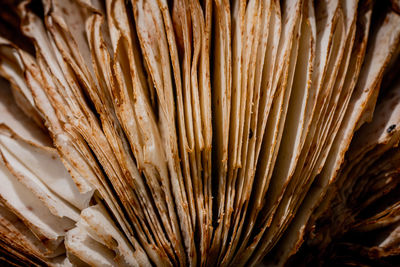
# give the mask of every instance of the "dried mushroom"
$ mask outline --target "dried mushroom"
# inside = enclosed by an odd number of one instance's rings
[[[298,266],[336,264],[394,266],[400,263],[400,107],[400,1],[347,0],[323,1],[301,0],[129,0],[0,0],[0,111],[0,264],[46,266]]]

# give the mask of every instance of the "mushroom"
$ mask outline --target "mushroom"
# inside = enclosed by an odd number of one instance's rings
[[[400,61],[400,18],[398,1],[347,0],[323,1],[301,0],[172,0],[1,0],[0,6],[0,156],[0,262],[16,265],[85,266],[287,266],[333,264],[393,264],[400,255],[400,170],[399,166],[400,154],[400,80],[397,74]]]

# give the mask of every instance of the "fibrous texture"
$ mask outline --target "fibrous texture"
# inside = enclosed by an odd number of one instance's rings
[[[308,264],[395,265],[400,262],[400,82],[400,2],[363,0],[170,0],[0,0],[0,91],[0,262],[21,266],[252,266],[259,264],[275,266]]]

